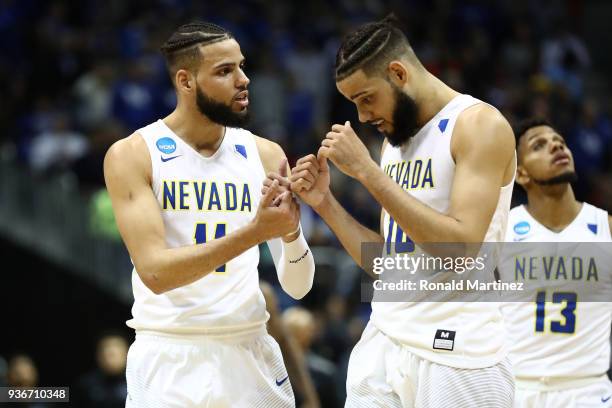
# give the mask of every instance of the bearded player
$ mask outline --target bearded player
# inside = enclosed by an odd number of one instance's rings
[[[290,177],[291,188],[325,220],[354,260],[365,269],[369,265],[362,265],[362,243],[384,243],[414,249],[414,243],[481,243],[485,241],[503,241],[511,198],[515,168],[514,139],[511,127],[499,111],[477,99],[453,90],[426,70],[417,57],[405,36],[392,19],[365,24],[343,39],[336,61],[336,84],[340,93],[355,104],[361,122],[373,125],[385,136],[380,166],[375,162],[349,123],[333,125],[316,156],[310,155],[299,160]],[[495,305],[486,303],[374,302],[370,321],[349,359],[346,407],[511,407],[513,399],[514,383],[504,344],[505,338],[501,313]],[[328,160],[344,173],[360,182],[383,207],[381,231],[375,232],[365,227],[347,213],[330,192]]]
[[[109,149],[104,162],[105,177],[120,231],[134,264],[132,279],[134,295],[133,318],[127,324],[136,330],[136,339],[130,348],[127,365],[128,407],[291,407],[296,405],[278,344],[267,334],[265,301],[258,284],[259,243],[268,242],[282,287],[294,298],[301,298],[311,289],[315,263],[299,226],[299,209],[291,194],[281,192],[275,183],[262,198],[259,191],[268,171],[285,173],[287,168],[285,154],[279,146],[242,129],[248,116],[248,79],[244,71],[244,58],[234,36],[224,29],[208,22],[182,25],[161,48],[177,95],[177,108],[168,116],[138,130]]]

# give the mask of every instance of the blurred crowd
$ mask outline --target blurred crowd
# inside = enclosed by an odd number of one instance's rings
[[[357,124],[356,109],[336,91],[333,76],[335,54],[343,34],[360,23],[378,19],[392,11],[401,19],[414,49],[427,69],[457,90],[476,96],[500,109],[511,123],[532,115],[548,117],[567,140],[574,154],[580,181],[575,186],[578,198],[612,211],[612,134],[610,84],[603,74],[607,68],[593,65],[593,44],[587,44],[581,35],[584,24],[580,1],[510,1],[488,2],[404,0],[314,0],[296,3],[278,0],[202,1],[178,0],[86,0],[78,2],[51,0],[0,0],[0,88],[4,94],[0,114],[0,147],[38,177],[69,173],[76,177],[84,196],[91,199],[92,209],[100,218],[99,228],[108,230],[110,207],[103,191],[102,159],[108,146],[136,129],[168,114],[175,105],[174,93],[158,48],[178,25],[198,19],[214,22],[234,32],[246,57],[252,103],[251,131],[281,143],[292,163],[304,154],[315,153],[330,124],[349,120]],[[360,303],[358,285],[340,285],[338,273],[300,306],[284,303],[286,322],[304,350],[320,393],[342,402],[347,355],[359,336],[368,315],[368,306]],[[380,208],[363,188],[335,171],[331,187],[350,212],[366,224],[377,229]],[[317,215],[304,208],[303,221],[311,245],[339,246]],[[357,125],[357,130],[378,160],[382,137],[372,128]],[[105,378],[101,375],[88,377],[92,389]],[[118,239],[116,233],[106,231],[105,235]]]
[[[76,3],[63,0],[3,0],[0,15],[1,53],[0,86],[6,93],[0,113],[0,142],[14,146],[16,157],[40,175],[69,170],[75,174],[86,193],[103,185],[101,161],[110,143],[169,113],[175,104],[175,96],[158,48],[179,24],[201,18],[224,26],[235,34],[247,59],[247,73],[251,78],[252,116],[251,131],[281,143],[292,162],[304,154],[315,152],[329,125],[349,119],[356,123],[355,108],[336,91],[333,79],[334,57],[343,34],[361,22],[376,20],[392,10],[404,24],[409,39],[426,68],[459,91],[469,93],[498,107],[512,123],[531,114],[549,118],[570,142],[582,181],[578,184],[579,195],[597,205],[610,208],[610,172],[609,161],[612,142],[608,80],[598,81],[597,73],[606,69],[593,67],[591,51],[581,38],[581,1],[502,1],[491,4],[454,1],[335,0],[318,0],[297,3],[261,0],[221,1],[158,0],[154,1],[90,0]],[[374,226],[379,213],[369,197],[342,178],[333,187],[354,214]],[[381,136],[372,129],[360,127],[359,132],[378,157]],[[323,243],[330,239],[324,235],[315,237]]]
[[[115,408],[124,407],[127,395],[127,389],[125,375],[128,347],[128,343],[121,333],[108,333],[101,336],[98,341],[95,352],[96,356],[96,365],[91,371],[81,374],[69,387],[69,398],[71,406],[87,408]],[[0,355],[0,387],[31,387],[66,386],[66,384],[40,384],[37,365],[31,356],[22,352],[18,352],[9,357],[8,362]],[[54,405],[49,403],[22,403],[16,404],[23,408],[40,408],[56,406],[63,406],[59,402]]]

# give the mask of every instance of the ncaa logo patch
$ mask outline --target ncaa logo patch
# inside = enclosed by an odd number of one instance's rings
[[[157,140],[156,145],[158,149],[159,150],[164,154],[170,154],[176,151],[176,144],[174,140],[172,138],[168,137],[164,137]]]
[[[527,234],[530,230],[530,225],[527,221],[523,221],[516,224],[515,224],[514,228],[514,232],[517,234],[522,235]]]

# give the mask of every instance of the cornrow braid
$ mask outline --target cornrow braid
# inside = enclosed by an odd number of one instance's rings
[[[399,27],[399,20],[392,14],[382,20],[377,22],[366,23],[353,32],[346,36],[344,38],[337,54],[335,68],[336,80],[339,81],[345,78],[361,68],[370,70],[381,57],[393,57],[400,49],[412,51],[407,39]]]
[[[180,26],[159,49],[165,57],[171,81],[174,86],[174,76],[179,69],[188,69],[192,71],[197,71],[198,64],[201,56],[199,46],[211,44],[225,40],[235,38],[230,32],[219,26],[208,22],[193,22]]]
[[[204,22],[192,22],[179,27],[160,48],[160,49],[166,57],[180,50],[182,50],[197,44],[210,44],[227,39],[234,38],[230,32],[219,26],[212,23]]]

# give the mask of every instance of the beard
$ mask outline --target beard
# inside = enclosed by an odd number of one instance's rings
[[[535,184],[542,186],[551,186],[556,185],[576,182],[578,178],[576,172],[572,171],[569,171],[564,173],[545,180],[540,180],[532,178]]]
[[[418,106],[414,100],[399,89],[399,88],[392,84],[395,96],[395,105],[392,116],[393,130],[390,132],[383,132],[391,145],[397,147],[403,144],[413,137],[419,131],[420,127],[417,123]]]
[[[201,114],[205,116],[213,122],[220,125],[228,127],[239,128],[243,127],[250,121],[249,113],[247,108],[240,112],[233,111],[230,106],[215,100],[209,97],[197,86],[196,89],[196,104]]]

